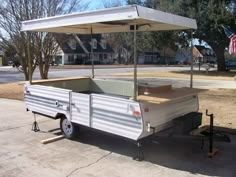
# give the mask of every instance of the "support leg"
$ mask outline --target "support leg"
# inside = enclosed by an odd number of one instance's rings
[[[142,146],[140,142],[137,142],[138,153],[136,157],[132,158],[137,161],[140,161],[144,160],[144,156]]]
[[[214,115],[212,114],[208,114],[208,110],[206,110],[206,115],[210,117],[210,122],[209,137],[209,148],[208,157],[212,158],[213,156],[217,154],[219,150],[217,149],[213,149],[213,143],[214,127]]]
[[[38,124],[36,120],[36,114],[34,114],[34,121],[32,127],[32,131],[36,132],[40,131]]]
[[[205,144],[204,138],[202,138],[201,143],[201,149],[205,148],[204,147],[204,143]]]

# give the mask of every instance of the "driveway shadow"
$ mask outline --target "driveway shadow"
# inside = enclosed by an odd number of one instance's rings
[[[169,168],[188,172],[194,174],[198,174],[212,176],[233,177],[236,173],[235,163],[236,155],[235,151],[236,145],[235,141],[230,143],[215,142],[215,146],[221,151],[213,159],[207,157],[208,146],[205,146],[204,149],[200,149],[201,144],[200,141],[193,140],[192,138],[159,137],[155,137],[155,139],[151,138],[146,139],[143,145],[144,161],[152,163],[161,166]],[[73,141],[92,145],[98,147],[102,149],[133,158],[137,155],[137,148],[135,144],[119,137],[113,136],[99,132],[86,129],[82,129],[79,137]],[[236,136],[232,137],[236,140]]]

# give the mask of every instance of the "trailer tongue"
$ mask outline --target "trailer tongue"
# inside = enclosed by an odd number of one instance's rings
[[[135,5],[120,7],[88,12],[51,17],[27,21],[22,22],[22,31],[29,31],[67,33],[93,34],[100,33],[129,32],[133,32],[134,36],[134,77],[133,82],[113,80],[108,80],[94,79],[95,76],[93,62],[93,57],[91,58],[92,64],[92,74],[91,78],[76,78],[38,81],[25,85],[25,101],[27,109],[36,114],[44,115],[53,118],[61,118],[60,126],[63,133],[67,138],[72,138],[78,125],[99,130],[137,141],[140,148],[139,141],[143,138],[158,132],[173,125],[173,120],[191,113],[198,112],[198,95],[199,90],[190,88],[174,89],[169,85],[146,85],[138,84],[137,79],[137,72],[136,37],[137,32],[144,31],[183,30],[191,30],[197,28],[196,21],[192,19],[171,14]],[[192,74],[191,76],[190,86],[192,87]],[[91,56],[93,56],[93,51],[91,46]]]

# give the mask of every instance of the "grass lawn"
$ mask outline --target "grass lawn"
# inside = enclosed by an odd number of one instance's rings
[[[0,84],[0,98],[6,98],[10,99],[23,100],[23,90],[24,82],[16,82],[12,83]]]

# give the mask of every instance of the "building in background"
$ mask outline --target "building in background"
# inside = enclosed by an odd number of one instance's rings
[[[141,64],[175,64],[175,58],[176,52],[173,50],[169,48],[164,48],[161,50],[157,50],[157,49],[153,51],[146,50],[139,55],[138,59],[138,63]]]
[[[193,53],[194,61],[197,63],[216,63],[216,56],[214,52],[211,48],[207,48],[204,46],[199,45],[195,45],[193,49]]]
[[[181,64],[190,64],[191,60],[191,52],[190,48],[182,48],[178,50],[176,54],[175,59],[176,63]]]
[[[59,45],[59,49],[57,53],[54,57],[55,63],[60,65],[77,64],[91,64],[91,48],[92,46],[94,64],[112,64],[113,62],[113,57],[114,53],[113,50],[104,38],[100,34],[92,35],[92,43],[91,40],[91,35],[75,35],[69,34],[63,36],[64,40],[61,41],[57,40],[57,42]]]
[[[195,45],[193,48],[193,55],[194,63],[203,63],[201,64],[208,63],[216,63],[216,56],[214,52],[211,48],[207,48],[204,46],[199,45]],[[182,64],[189,64],[191,63],[191,59],[192,55],[191,50],[190,48],[182,48],[184,49],[179,49],[175,57],[176,62]]]
[[[140,54],[138,58],[138,64],[158,64],[160,61],[160,53],[158,52],[144,52]]]

